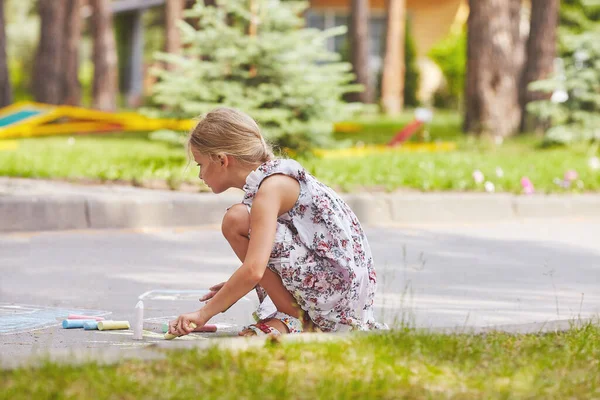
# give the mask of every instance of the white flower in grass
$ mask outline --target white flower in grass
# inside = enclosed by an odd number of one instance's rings
[[[494,183],[490,182],[491,181],[486,181],[484,185],[486,192],[490,193],[494,193],[495,191],[495,187]]]
[[[553,184],[554,183],[557,185],[562,187],[563,184],[563,180],[557,177],[556,176],[553,180]]]
[[[504,172],[501,167],[497,167],[496,169],[496,173],[497,177],[502,178],[504,177]]]
[[[67,140],[67,145],[71,146],[75,144],[75,138],[73,137],[69,137]]]
[[[589,167],[593,170],[599,170],[600,168],[600,158],[599,158],[596,156],[592,157],[591,157],[588,162]]]
[[[482,183],[485,179],[484,174],[479,170],[475,170],[472,175],[473,178],[476,183],[478,184]]]

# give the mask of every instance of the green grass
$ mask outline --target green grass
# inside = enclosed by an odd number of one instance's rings
[[[588,165],[589,159],[599,152],[584,144],[568,147],[540,148],[541,139],[531,136],[518,137],[498,146],[488,141],[468,138],[460,133],[460,116],[450,112],[437,112],[428,129],[432,140],[451,140],[457,143],[457,151],[443,153],[407,152],[388,153],[339,159],[306,157],[299,160],[312,173],[325,183],[341,191],[413,189],[423,191],[484,191],[484,184],[476,184],[472,176],[475,170],[482,171],[486,179],[494,184],[496,192],[521,192],[521,178],[525,176],[531,179],[538,193],[593,192],[600,190],[600,171],[591,169]],[[146,134],[113,134],[108,135],[64,137],[21,139],[18,150],[0,152],[0,175],[37,178],[52,178],[78,180],[119,181],[141,185],[153,185],[158,181],[172,188],[178,188],[182,181],[197,184],[200,190],[206,189],[197,179],[197,169],[193,164],[188,166],[187,155],[183,149],[165,143],[149,141]],[[396,131],[412,119],[412,113],[406,113],[397,119],[367,118],[353,122],[361,128],[358,132],[334,134],[340,140],[348,139],[354,143],[379,144],[388,142]],[[562,179],[567,170],[576,170],[579,177],[567,190],[556,184],[555,179]],[[497,176],[498,168],[502,170],[503,176]]]
[[[414,112],[410,110],[406,110],[400,116],[392,118],[383,116],[369,116],[350,122],[360,128],[355,132],[335,132],[334,137],[339,140],[349,140],[354,143],[361,142],[367,144],[386,144],[395,134],[409,123],[414,120]],[[431,122],[427,126],[427,131],[431,140],[453,140],[463,136],[461,129],[462,121],[461,117],[457,112],[444,110],[439,110],[434,112],[434,116]],[[415,135],[415,139],[419,135]]]
[[[123,181],[141,184],[146,181],[159,180],[165,181],[176,187],[180,181],[193,181],[198,174],[194,164],[188,164],[187,154],[182,148],[149,140],[146,134],[109,134],[111,135],[75,136],[72,140],[65,136],[41,138],[19,139],[19,148],[12,152],[0,152],[0,175],[33,178],[87,179],[105,181]]]
[[[405,152],[378,154],[344,159],[311,159],[303,160],[303,165],[313,174],[327,184],[345,191],[353,191],[367,187],[390,191],[402,188],[409,188],[424,191],[484,191],[484,185],[476,183],[472,177],[474,170],[480,170],[488,180],[494,184],[496,192],[521,192],[521,178],[525,176],[532,181],[537,192],[551,193],[600,191],[600,171],[591,169],[588,164],[591,155],[589,146],[581,145],[543,149],[538,148],[538,141],[532,138],[517,138],[498,146],[488,143],[463,139],[457,141],[458,149],[452,152],[438,153],[427,153]],[[561,187],[553,181],[558,178],[562,179],[567,170],[576,170],[580,178],[567,189]],[[498,176],[497,171],[500,167],[503,177]]]
[[[415,399],[596,399],[600,396],[600,328],[591,324],[560,333],[520,335],[497,333],[482,335],[446,335],[400,330],[378,335],[355,335],[342,341],[314,343],[269,343],[263,347],[242,351],[217,350],[180,350],[168,352],[166,361],[124,361],[117,365],[103,366],[91,363],[79,367],[47,363],[38,368],[29,367],[3,372],[0,378],[0,399],[58,398],[133,399],[141,398],[172,399],[194,398],[219,399],[371,399],[375,398],[390,399],[406,398]]]

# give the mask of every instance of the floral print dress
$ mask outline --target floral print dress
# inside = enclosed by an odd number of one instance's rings
[[[276,159],[264,163],[250,173],[243,188],[245,195],[242,203],[250,207],[263,179],[275,174],[283,174],[296,179],[300,185],[300,195],[292,209],[279,217],[275,239],[268,266],[274,272],[280,276],[285,287],[293,295],[300,306],[320,329],[326,332],[356,330],[385,329],[386,325],[377,323],[374,318],[373,303],[376,290],[376,275],[370,248],[364,232],[356,216],[345,202],[330,188],[320,182],[306,171],[298,162],[290,159]],[[271,299],[264,299],[259,289],[261,303]]]

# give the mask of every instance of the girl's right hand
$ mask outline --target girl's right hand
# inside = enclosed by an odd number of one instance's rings
[[[199,301],[204,302],[209,300],[216,295],[217,292],[223,287],[226,282],[222,282],[209,288],[210,292],[205,295],[199,299]]]

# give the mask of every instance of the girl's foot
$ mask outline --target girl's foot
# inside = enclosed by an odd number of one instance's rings
[[[259,334],[255,331],[258,329],[265,334],[272,334],[277,335],[290,333],[285,324],[281,321],[277,319],[273,318],[268,318],[270,319],[263,320],[255,324],[250,325],[237,334],[244,337],[249,336],[256,336]]]
[[[278,335],[290,333],[300,333],[310,328],[311,324],[308,326],[304,326],[300,320],[287,314],[278,311],[273,317],[260,321],[255,324],[250,325],[240,332],[238,336],[253,336],[267,334]]]

